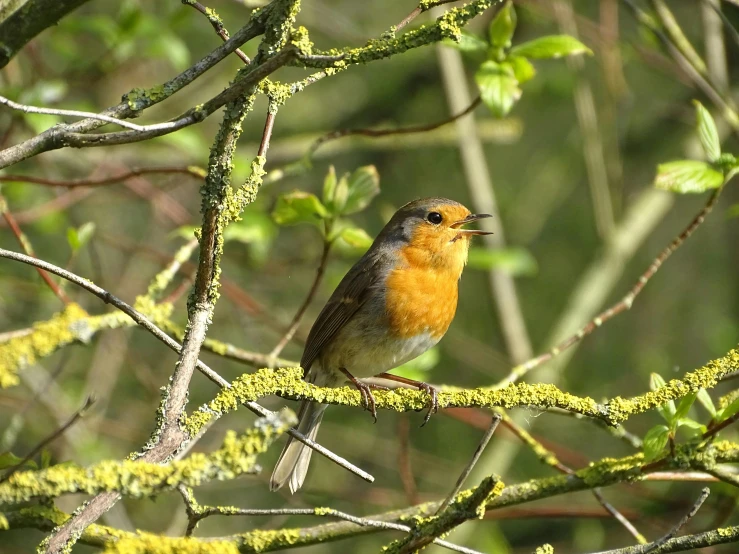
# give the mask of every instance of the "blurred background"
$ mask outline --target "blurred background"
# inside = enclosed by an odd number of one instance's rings
[[[260,354],[272,351],[311,286],[322,250],[321,236],[313,226],[280,227],[269,217],[279,195],[297,189],[319,194],[330,164],[339,175],[370,164],[379,171],[381,194],[351,221],[374,237],[397,207],[417,197],[439,195],[460,201],[474,210],[493,190],[506,245],[487,255],[481,240],[461,283],[457,318],[436,351],[423,365],[427,382],[465,387],[494,385],[516,364],[491,289],[491,270],[513,278],[524,328],[515,339],[520,352],[538,354],[569,335],[627,292],[656,256],[704,206],[708,195],[679,196],[652,189],[656,165],[674,158],[701,158],[691,100],[698,97],[716,116],[726,152],[736,152],[737,142],[715,107],[649,31],[637,24],[627,4],[613,0],[561,2],[516,1],[518,20],[514,44],[547,34],[576,33],[595,56],[535,62],[537,75],[522,86],[523,95],[507,117],[497,119],[481,104],[463,126],[452,123],[429,133],[375,139],[352,137],[330,142],[318,149],[311,168],[264,186],[225,247],[222,294],[208,335]],[[83,275],[131,304],[200,223],[200,179],[187,174],[146,174],[107,186],[75,188],[53,187],[6,180],[8,174],[63,180],[104,177],[143,167],[207,167],[209,149],[221,117],[217,114],[200,124],[145,143],[46,153],[3,172],[2,195],[40,258]],[[568,392],[600,399],[644,393],[652,371],[670,379],[734,348],[738,338],[739,189],[730,185],[707,221],[650,282],[630,311],[612,320],[561,359],[527,374],[526,382],[553,382]],[[421,430],[422,414],[381,412],[376,425],[362,410],[337,407],[329,409],[320,434],[320,442],[376,476],[370,485],[317,456],[301,493],[268,492],[268,478],[280,446],[263,456],[263,474],[196,489],[199,503],[255,508],[328,506],[362,516],[446,497],[480,439],[489,417],[471,411],[438,414]],[[2,94],[22,103],[94,111],[116,104],[131,88],[154,86],[181,72],[221,42],[203,16],[177,2],[90,2],[35,38],[0,74]],[[99,332],[88,345],[72,345],[20,373],[21,385],[0,391],[0,449],[23,455],[95,393],[97,401],[90,415],[50,447],[53,463],[70,460],[85,464],[138,451],[152,432],[161,387],[172,372],[176,356],[143,331],[128,328]],[[308,87],[279,110],[266,166],[269,171],[300,160],[317,137],[337,129],[425,124],[447,119],[464,97],[477,95],[474,74],[482,59],[446,46],[431,46],[346,71]],[[487,552],[530,552],[547,541],[559,552],[583,552],[633,544],[633,538],[586,492],[492,512],[454,532],[449,540]],[[361,45],[404,18],[414,2],[313,0],[306,2],[298,19],[320,48]],[[588,422],[519,408],[515,419],[574,469],[605,456],[625,456],[635,451]],[[696,499],[700,483],[645,483],[607,488],[603,494],[652,541],[668,531]],[[0,261],[0,332],[11,332],[50,318],[62,305],[31,267]],[[698,52],[713,55],[710,70],[731,97],[739,46],[707,2],[668,2]],[[503,427],[495,435],[469,483],[495,472],[508,484],[556,474]],[[182,535],[187,519],[178,494],[165,494],[150,500],[125,500],[105,518],[109,525]],[[233,55],[185,90],[146,112],[138,124],[162,122],[213,96],[226,86],[242,62]],[[298,361],[310,325],[330,293],[362,251],[346,246],[333,249],[325,278],[296,335],[281,356]],[[298,516],[267,518],[210,518],[199,524],[198,536],[222,535],[251,529],[314,526],[326,520]],[[262,133],[266,103],[262,96],[245,123],[236,158],[234,184],[246,179]],[[55,116],[28,115],[0,110],[0,140],[6,148],[59,122]],[[689,528],[696,531],[736,522],[734,489],[719,486]],[[386,532],[300,550],[304,552],[376,552],[396,535]],[[255,417],[242,409],[220,421],[195,450],[217,449],[226,430],[249,427]],[[245,23],[254,4],[248,1],[210,0],[232,33]],[[2,552],[26,552],[45,535],[28,529],[3,535]],[[230,380],[252,368],[204,352],[201,358]],[[190,393],[191,408],[212,398],[217,389],[201,375],[194,375]],[[65,293],[94,315],[107,308],[86,292],[64,282]],[[169,290],[180,288],[173,319],[184,325],[188,267]],[[629,429],[640,436],[659,421],[656,413],[629,420]],[[18,251],[17,240],[2,221],[0,247]],[[494,9],[469,25],[471,32],[484,37]],[[727,22],[739,27],[739,7],[721,3]],[[67,495],[56,504],[72,512],[84,497]],[[284,68],[275,77],[295,81],[303,72]],[[272,398],[263,403],[271,408],[295,404]],[[730,383],[721,385],[713,397],[729,392]],[[469,152],[482,145],[482,162]],[[465,79],[454,78],[461,59]],[[432,20],[424,13],[410,27]],[[243,47],[253,56],[257,40]]]

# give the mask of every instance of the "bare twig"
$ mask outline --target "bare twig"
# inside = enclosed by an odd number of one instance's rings
[[[6,200],[4,196],[0,193],[0,212],[2,212],[3,217],[13,233],[21,247],[29,256],[36,257],[31,243],[21,229],[13,215],[10,211]],[[48,273],[36,266],[36,270],[44,281],[55,295],[65,304],[70,303],[69,299],[64,292],[51,278]]]
[[[123,301],[89,281],[70,272],[41,260],[6,250],[0,248],[0,257],[22,262],[30,265],[37,266],[62,277],[93,293],[105,302],[114,306],[128,315],[138,324],[148,331],[174,351],[180,353],[181,345],[170,337],[138,311]],[[299,433],[291,429],[289,432],[292,436],[338,464],[367,481],[372,483],[375,479],[369,474]],[[217,373],[198,359],[197,367],[205,376],[222,388],[227,388],[231,385]],[[263,417],[269,416],[272,412],[254,402],[246,403],[246,407],[255,413]]]
[[[13,466],[7,469],[0,479],[0,483],[5,482],[14,473],[22,467],[46,446],[63,434],[82,417],[94,402],[94,398],[90,396],[85,401],[83,405],[63,424],[48,436],[38,443],[23,459]]]
[[[44,108],[17,103],[0,95],[0,105],[5,105],[12,109],[18,110],[27,113],[64,116],[69,117],[86,118],[98,120],[102,122],[114,124],[133,130],[138,131],[144,130],[144,126],[135,124],[113,117],[102,114],[82,111],[48,108]]]
[[[458,1],[459,0],[437,0],[420,4],[407,16],[394,27],[394,31],[399,31],[411,22],[419,15],[437,6]]]
[[[598,554],[645,554],[656,551],[663,552],[673,552],[690,549],[690,547],[699,547],[698,544],[687,544],[688,548],[664,549],[687,523],[692,519],[708,497],[711,491],[706,487],[702,491],[700,495],[688,513],[665,535],[659,539],[651,543],[630,547],[599,552]]]
[[[230,35],[228,31],[224,26],[222,21],[219,16],[215,14],[215,12],[194,0],[182,0],[183,4],[191,6],[205,16],[211,24],[216,32],[222,39],[225,42],[230,39]],[[250,58],[238,48],[234,52],[247,66],[250,62]]]
[[[444,511],[454,499],[460,491],[465,482],[496,430],[503,417],[499,413],[495,413],[489,426],[482,438],[472,457],[458,479],[451,493],[439,507],[436,512],[437,515]]]
[[[113,184],[127,180],[131,178],[151,174],[185,174],[201,180],[205,177],[205,171],[200,168],[192,166],[186,167],[162,167],[133,169],[129,171],[116,175],[107,177],[63,180],[42,178],[33,176],[17,175],[10,175],[6,174],[0,175],[0,182],[22,182],[47,186],[72,188],[81,187],[91,187],[108,185]]]
[[[631,289],[620,301],[599,314],[577,332],[559,343],[549,351],[513,368],[508,376],[500,382],[499,387],[515,382],[531,370],[559,355],[562,351],[577,343],[592,332],[617,315],[631,308],[635,299],[668,258],[688,239],[703,222],[715,205],[724,187],[720,187],[712,193],[707,203],[682,232],[656,257],[648,268],[639,278],[637,282]]]
[[[351,136],[362,136],[372,138],[399,135],[420,133],[432,131],[455,121],[472,112],[481,102],[481,97],[477,96],[466,108],[456,114],[439,121],[433,123],[386,129],[373,129],[367,128],[345,129],[335,130],[324,135],[315,140],[308,150],[307,157],[312,158],[317,150],[324,144],[336,139]]]
[[[328,239],[324,239],[323,249],[316,275],[305,299],[295,314],[287,330],[272,351],[268,354],[269,367],[273,367],[279,355],[295,334],[306,311],[313,300],[322,280],[327,264],[332,243]]]
[[[388,530],[395,530],[409,533],[413,530],[405,525],[393,522],[381,521],[354,516],[331,508],[291,508],[269,509],[248,509],[218,506],[200,506],[189,489],[185,487],[179,487],[178,490],[183,498],[188,515],[188,525],[185,535],[190,536],[199,522],[203,519],[216,515],[227,516],[267,516],[300,515],[327,517],[334,517],[364,527],[371,527]],[[434,543],[450,550],[467,554],[481,554],[477,551],[459,546],[437,538]]]

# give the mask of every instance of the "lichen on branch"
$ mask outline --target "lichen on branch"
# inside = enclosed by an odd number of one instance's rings
[[[211,453],[194,453],[184,460],[171,462],[165,465],[130,460],[120,461],[103,461],[85,468],[71,464],[59,465],[40,470],[18,471],[0,485],[0,504],[16,504],[38,498],[53,498],[70,493],[96,494],[101,492],[116,491],[126,496],[135,497],[152,496],[180,485],[195,486],[214,480],[231,480],[241,475],[258,472],[257,456],[266,451],[271,444],[296,421],[292,412],[284,411],[272,418],[259,419],[255,427],[240,435],[233,431],[227,432],[221,448]]]

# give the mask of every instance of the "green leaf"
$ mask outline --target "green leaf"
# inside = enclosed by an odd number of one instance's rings
[[[290,193],[284,194],[279,197],[272,213],[273,220],[280,225],[293,225],[303,223],[307,223],[320,225],[322,220],[328,216],[328,211],[314,194],[296,190]]]
[[[719,188],[724,180],[723,175],[706,162],[690,160],[679,160],[658,165],[656,178],[654,183],[657,188],[682,194],[689,193],[701,193],[709,189]]]
[[[535,76],[536,72],[535,68],[527,58],[516,56],[510,56],[507,61],[511,64],[514,74],[520,85],[530,80]]]
[[[487,50],[489,46],[487,42],[477,35],[463,29],[460,35],[459,41],[455,41],[447,38],[442,41],[445,45],[454,47],[463,52],[470,53],[483,52]]]
[[[52,463],[52,455],[49,449],[44,448],[41,452],[41,462],[40,467],[43,469],[50,467]]]
[[[342,214],[350,214],[358,212],[367,207],[375,196],[380,193],[379,180],[379,175],[374,165],[360,167],[348,177],[348,195]]]
[[[480,66],[475,75],[476,81],[483,101],[496,117],[503,117],[508,114],[522,94],[511,63],[499,63],[492,61],[486,61]]]
[[[330,212],[335,213],[334,197],[336,192],[337,180],[335,169],[333,165],[330,165],[327,173],[324,179],[322,197],[323,203]]]
[[[514,276],[528,276],[535,275],[539,269],[536,261],[532,255],[526,250],[521,248],[491,249],[479,247],[474,247],[469,250],[468,263],[469,267],[482,270],[488,270],[494,268],[499,268],[509,273]]]
[[[700,423],[691,419],[686,418],[682,418],[677,421],[677,428],[684,428],[688,429],[692,432],[691,435],[703,434],[707,431],[707,427]]]
[[[698,132],[703,149],[710,162],[714,162],[718,160],[721,155],[721,150],[718,132],[713,118],[706,108],[698,101],[694,99],[693,103],[696,109],[696,119]]]
[[[711,415],[712,419],[716,419],[717,411],[711,398],[707,391],[703,388],[700,388],[697,394],[697,399],[701,404],[708,412]]]
[[[531,40],[513,47],[510,51],[510,55],[521,56],[536,59],[544,59],[559,58],[565,56],[584,54],[592,55],[592,51],[586,46],[578,40],[573,37],[566,35],[552,35]]]
[[[721,422],[731,417],[736,414],[739,410],[739,397],[738,397],[728,405],[718,414],[716,418],[716,422]]]
[[[373,239],[362,229],[358,227],[347,227],[341,231],[340,238],[350,246],[358,250],[366,251],[373,243]]]
[[[418,381],[423,381],[428,378],[427,372],[438,364],[440,360],[439,348],[435,347],[428,350],[416,358],[392,370],[392,373],[404,377]]]
[[[81,245],[79,238],[77,229],[73,227],[67,228],[67,240],[70,247],[73,253],[76,253],[79,249]]]
[[[241,219],[234,222],[225,229],[224,236],[224,241],[236,241],[249,246],[249,255],[253,262],[260,264],[266,261],[269,254],[272,243],[277,233],[277,229],[274,222],[267,214],[257,211],[251,211]]]
[[[515,9],[512,2],[506,2],[492,21],[488,30],[490,44],[495,48],[509,48],[511,45],[511,40],[515,31],[517,20]]]
[[[680,400],[677,406],[675,414],[675,418],[678,420],[686,418],[688,414],[690,409],[695,401],[697,397],[698,392],[692,392],[687,395]]]
[[[23,460],[19,457],[10,452],[5,452],[0,455],[0,470],[2,470],[15,466]]]
[[[666,422],[672,426],[675,420],[676,409],[674,401],[671,400],[656,409]],[[650,388],[653,392],[667,385],[665,381],[658,373],[651,373],[650,378]]]
[[[649,462],[659,457],[667,444],[669,436],[669,430],[667,426],[663,425],[657,425],[648,431],[643,440],[643,449],[645,461]]]
[[[86,222],[78,228],[68,228],[67,233],[67,239],[71,249],[75,253],[85,246],[93,236],[95,229],[95,222]]]

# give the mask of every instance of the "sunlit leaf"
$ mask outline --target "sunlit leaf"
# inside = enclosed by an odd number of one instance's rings
[[[585,54],[592,55],[592,51],[588,47],[578,40],[573,37],[566,35],[552,35],[538,38],[515,46],[509,51],[511,55],[519,56],[536,59],[548,59],[574,55]]]
[[[459,37],[459,42],[448,38],[443,40],[443,44],[454,47],[463,52],[471,53],[478,52],[485,52],[489,46],[487,42],[477,35],[463,29]]]
[[[667,444],[669,437],[669,428],[664,425],[657,425],[648,431],[643,440],[643,449],[645,461],[649,462],[659,457]]]
[[[324,218],[328,216],[328,212],[321,202],[314,194],[296,190],[290,193],[280,195],[272,214],[274,221],[281,225],[293,225],[301,223],[308,223],[319,225]]]
[[[672,426],[675,420],[676,410],[675,402],[671,400],[656,408],[658,412],[662,416],[664,420]],[[653,392],[666,385],[665,381],[658,373],[651,373],[650,378],[650,388]]]
[[[490,43],[494,48],[509,48],[511,44],[511,40],[515,31],[517,20],[515,9],[512,2],[506,2],[492,21],[489,27],[488,32]]]
[[[527,250],[519,248],[493,249],[478,247],[472,247],[469,252],[468,263],[469,267],[476,269],[487,270],[495,268],[501,269],[515,276],[530,276],[537,273],[538,267],[535,259]]]
[[[706,155],[711,162],[717,161],[721,155],[721,150],[718,132],[713,118],[706,108],[699,101],[693,100],[696,110],[696,120],[698,132],[703,149]]]
[[[728,405],[717,415],[716,420],[718,422],[724,421],[739,412],[739,397],[738,397]]]
[[[697,399],[701,404],[708,412],[712,418],[715,418],[717,414],[717,411],[713,402],[710,396],[704,388],[700,388],[697,394]]]
[[[0,453],[0,470],[10,468],[18,465],[24,459],[17,456],[11,452]],[[29,460],[24,463],[24,467],[28,467],[33,469],[37,468],[37,464],[33,460]]]
[[[350,214],[358,212],[367,207],[375,196],[380,193],[379,180],[379,173],[374,165],[367,165],[359,168],[352,173],[347,180],[348,186],[348,196],[344,207],[341,213]]]
[[[688,193],[701,193],[707,190],[717,188],[723,183],[724,178],[721,172],[713,168],[710,164],[701,161],[687,160],[679,160],[658,165],[656,178],[654,183],[657,188],[683,194]]]
[[[687,417],[690,409],[695,401],[697,397],[698,392],[692,392],[687,395],[680,400],[677,405],[675,414],[675,418],[679,420]]]
[[[365,230],[358,227],[347,227],[341,231],[340,238],[353,248],[360,250],[367,250],[372,245],[373,241],[372,237],[369,236]]]
[[[512,56],[507,59],[513,69],[514,74],[520,85],[532,79],[535,75],[536,71],[532,63],[526,58],[519,56]]]
[[[249,245],[249,253],[253,261],[257,263],[263,263],[267,258],[269,254],[271,245],[277,233],[276,225],[267,214],[257,211],[252,211],[243,216],[240,220],[234,222],[226,228],[224,235],[224,241],[234,241]]]
[[[503,117],[508,114],[513,106],[520,97],[521,92],[511,64],[507,63],[500,64],[493,61],[486,61],[479,68],[475,74],[475,78],[483,101],[496,117]]]
[[[702,434],[706,432],[707,428],[705,425],[691,419],[686,418],[682,418],[677,420],[677,427],[689,430],[692,436]]]
[[[327,173],[324,179],[322,195],[322,199],[325,206],[330,212],[335,212],[334,198],[336,190],[337,180],[335,169],[333,165],[330,165]]]

